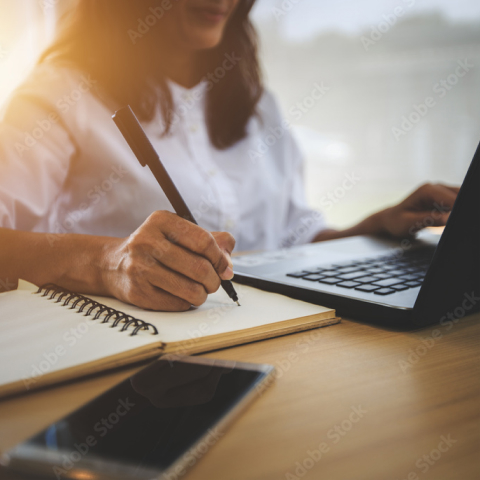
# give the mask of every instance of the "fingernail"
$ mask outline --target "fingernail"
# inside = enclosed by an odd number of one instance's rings
[[[222,272],[221,278],[225,280],[229,280],[233,278],[234,274],[232,267],[228,266],[223,273]]]

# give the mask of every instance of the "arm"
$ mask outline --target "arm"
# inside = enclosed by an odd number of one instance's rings
[[[233,275],[230,254],[236,243],[230,234],[222,232],[210,233],[170,212],[158,211],[153,214],[131,235],[125,239],[74,234],[59,235],[18,231],[0,228],[0,290],[15,288],[19,277],[38,285],[53,283],[80,293],[113,296],[142,308],[173,311],[187,310],[192,305],[200,305],[206,300],[207,294],[215,292],[220,287],[220,279],[231,279]]]
[[[395,237],[412,237],[418,231],[427,226],[445,226],[460,188],[437,184],[425,184],[419,188],[397,205],[387,208],[372,215],[354,226],[344,230],[337,230],[329,229],[319,232],[313,240],[315,242],[347,237],[357,235],[385,235]]]

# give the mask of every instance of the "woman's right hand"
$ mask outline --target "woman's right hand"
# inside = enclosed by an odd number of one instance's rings
[[[235,245],[235,240],[231,234],[224,232],[210,232],[168,211],[156,211],[131,235],[125,239],[119,239],[107,247],[103,269],[103,283],[106,291],[111,295],[121,300],[146,309],[169,311],[186,311],[193,305],[198,306],[205,302],[208,294],[217,291],[221,279],[228,280],[234,277],[230,255]]]

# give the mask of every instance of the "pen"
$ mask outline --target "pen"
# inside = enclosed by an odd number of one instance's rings
[[[115,112],[112,118],[140,163],[143,167],[148,166],[173,207],[177,215],[197,225],[196,221],[165,168],[143,129],[129,105]],[[240,306],[237,294],[231,282],[227,280],[222,280],[221,285],[230,298]]]

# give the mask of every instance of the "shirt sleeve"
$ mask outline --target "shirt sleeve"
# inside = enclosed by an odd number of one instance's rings
[[[284,150],[290,163],[289,202],[288,211],[284,233],[280,244],[281,248],[286,248],[311,242],[319,232],[325,229],[326,225],[324,217],[322,213],[309,207],[306,199],[304,179],[304,158],[291,132],[287,131],[285,135],[285,141]]]
[[[26,82],[12,97],[3,110],[0,123],[0,227],[29,231],[48,231],[48,220],[52,205],[59,194],[68,176],[70,162],[77,149],[63,123],[55,104],[55,93],[50,90],[43,92],[47,88],[51,88],[46,81],[35,86]]]

